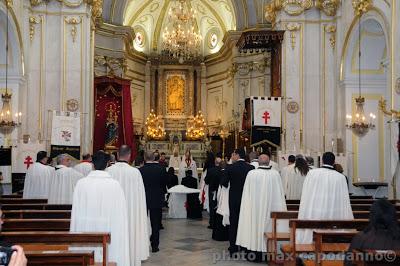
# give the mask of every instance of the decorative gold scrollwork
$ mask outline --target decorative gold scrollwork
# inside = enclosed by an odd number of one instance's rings
[[[358,16],[359,16],[367,12],[372,8],[373,4],[372,0],[353,0],[352,3],[354,10],[355,14]]]
[[[30,24],[29,31],[30,41],[34,41],[33,40],[35,32],[35,24],[38,24],[42,22],[42,18],[40,17],[30,16],[29,19],[29,26]]]
[[[336,40],[336,33],[337,29],[335,25],[326,25],[324,30],[326,30],[324,31],[330,34],[330,39],[329,37],[330,44],[333,50],[335,48]]]
[[[79,25],[82,21],[82,18],[78,19],[74,17],[70,18],[67,18],[66,16],[65,21],[66,23],[70,25],[72,25],[71,32],[71,34],[73,42],[77,41],[76,40],[77,30],[77,26],[75,25]]]
[[[300,24],[294,23],[290,23],[286,25],[286,29],[290,31],[290,36],[292,50],[293,48],[293,51],[296,45],[296,31],[300,30],[301,26]]]

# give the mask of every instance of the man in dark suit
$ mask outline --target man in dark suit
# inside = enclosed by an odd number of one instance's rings
[[[245,154],[244,150],[240,149],[236,149],[233,153],[231,158],[233,163],[232,165],[228,165],[224,173],[221,183],[224,187],[228,187],[230,183],[229,198],[230,224],[229,233],[229,237],[230,245],[229,250],[230,254],[238,252],[238,247],[236,244],[236,240],[240,210],[243,189],[247,174],[249,171],[254,169],[254,167],[246,162],[245,161]]]
[[[162,213],[162,209],[164,202],[164,198],[166,191],[166,173],[165,168],[159,165],[155,159],[154,152],[148,151],[145,154],[145,162],[144,166],[139,169],[143,178],[144,185],[146,194],[146,200],[148,212],[149,212],[152,230],[152,234],[150,238],[152,248],[152,252],[159,252],[159,232],[161,225]]]
[[[222,160],[221,156],[217,155],[214,161],[214,167],[208,169],[205,178],[205,182],[208,186],[209,207],[210,211],[210,222],[209,220],[210,227],[208,228],[213,228],[215,223],[215,219],[217,203],[216,196],[220,184],[221,178],[223,175],[222,169],[220,166],[220,164]]]

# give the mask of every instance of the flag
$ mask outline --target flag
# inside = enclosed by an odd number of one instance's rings
[[[281,97],[252,97],[253,107],[253,126],[257,126],[276,127],[281,128]]]
[[[36,156],[39,151],[45,151],[45,143],[34,142],[32,143],[20,143],[15,147],[13,148],[12,155],[12,172],[15,173],[26,173],[26,172],[32,165],[36,160]]]

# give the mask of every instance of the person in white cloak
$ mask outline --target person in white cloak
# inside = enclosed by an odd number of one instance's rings
[[[150,246],[148,230],[147,212],[146,199],[143,181],[140,171],[129,164],[131,157],[131,148],[126,145],[122,145],[118,151],[118,161],[113,165],[107,168],[106,171],[110,174],[112,178],[118,181],[121,185],[124,191],[128,209],[129,231],[129,241],[131,265],[136,266],[141,265],[141,261],[149,259],[149,246]]]
[[[286,196],[287,194],[287,181],[286,176],[289,169],[294,168],[295,158],[295,156],[293,155],[289,155],[288,158],[288,165],[282,168],[281,173],[282,183],[285,194]]]
[[[50,181],[48,201],[49,204],[72,204],[73,194],[74,189],[78,180],[84,177],[82,174],[70,167],[71,163],[70,155],[66,154],[61,154],[57,156],[57,164],[55,173],[54,177]]]
[[[186,170],[192,170],[192,176],[197,179],[198,179],[198,175],[196,162],[192,158],[190,150],[187,150],[185,154],[184,158],[181,162],[179,168],[178,174],[179,184],[181,184],[182,177],[183,178],[184,178],[186,174],[185,175]]]
[[[47,151],[39,151],[37,154],[37,158],[35,163],[28,168],[26,175],[24,184],[23,197],[25,199],[47,199],[49,194],[49,188],[50,182],[53,177],[55,173],[55,169],[53,167],[46,165],[48,160]]]
[[[293,200],[300,200],[301,198],[303,186],[304,181],[309,171],[309,167],[306,161],[302,155],[297,155],[295,158],[295,162],[294,167],[291,167],[287,169],[286,174],[284,179],[285,179],[287,183],[286,188],[286,199]]]
[[[86,176],[93,170],[93,166],[91,160],[92,162],[92,156],[89,154],[83,154],[82,157],[82,161],[78,164],[74,166],[74,169],[79,172],[85,176]]]
[[[173,154],[169,159],[169,163],[168,168],[173,167],[174,169],[178,169],[180,167],[181,161],[181,157],[180,157],[177,149],[174,149]]]
[[[108,248],[108,261],[117,263],[118,266],[130,266],[129,238],[127,207],[124,192],[119,182],[111,178],[110,174],[104,171],[110,160],[110,156],[102,151],[98,151],[93,157],[93,162],[95,169],[86,177],[79,180],[75,188],[73,199],[70,228],[70,232],[110,232],[112,240]],[[83,250],[95,250],[95,262],[102,262],[102,248],[75,247],[72,249]]]
[[[322,159],[323,164],[321,168],[310,170],[304,182],[302,195],[300,203],[298,219],[307,220],[353,220],[353,215],[345,176],[334,170],[333,165],[335,162],[335,155],[330,152],[325,152]],[[297,230],[296,235],[296,243],[301,244],[311,244],[313,240],[312,237],[312,229],[308,230]]]
[[[272,232],[272,221],[269,214],[274,211],[287,211],[284,193],[279,173],[269,165],[269,156],[265,154],[260,154],[258,161],[259,165],[258,169],[251,170],[248,174],[245,182],[242,197],[239,220],[238,231],[236,240],[236,244],[245,248],[249,251],[254,252],[256,256],[252,258],[248,257],[249,260],[261,261],[262,257],[262,252],[266,252],[266,240],[264,237],[265,232]],[[287,222],[285,227],[284,224],[278,224],[278,231],[288,231]]]

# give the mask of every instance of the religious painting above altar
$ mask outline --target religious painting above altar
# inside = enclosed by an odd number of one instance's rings
[[[175,75],[171,75],[167,76],[166,83],[166,87],[167,109],[167,114],[177,115],[181,115],[185,114],[185,89],[186,83],[185,76],[183,75],[173,74]]]

